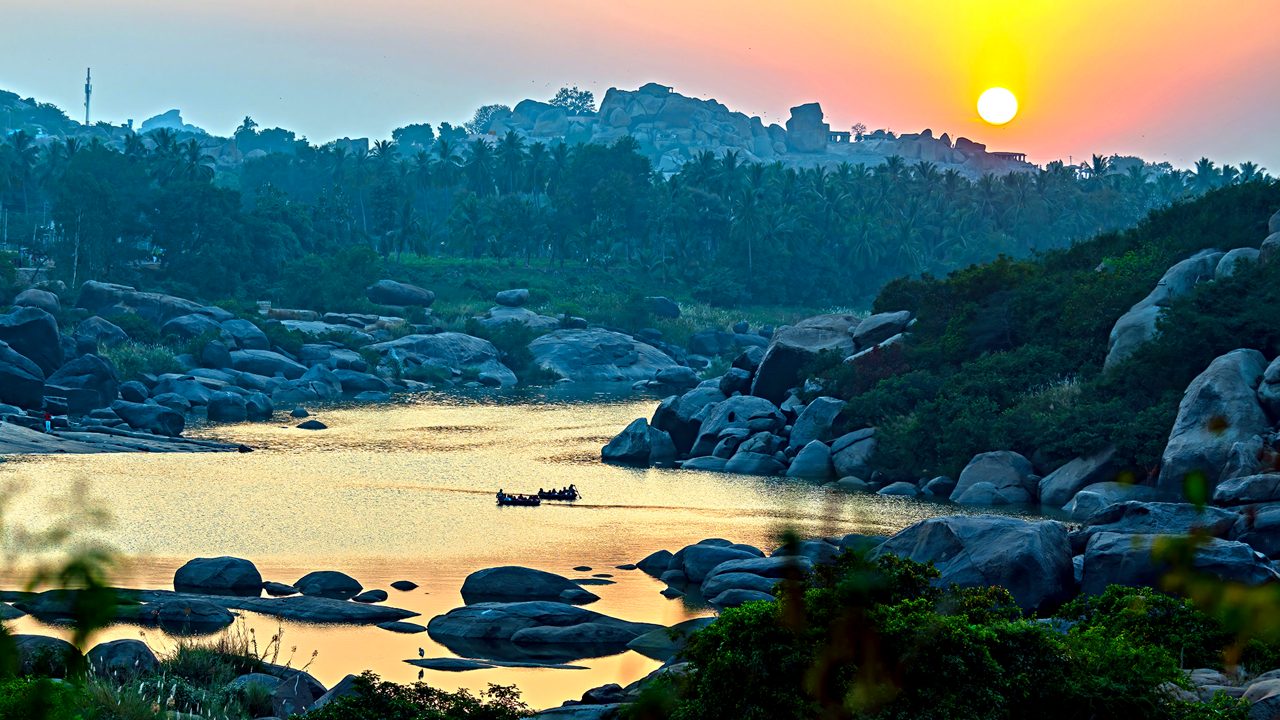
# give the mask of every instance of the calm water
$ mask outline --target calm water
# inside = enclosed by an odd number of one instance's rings
[[[612,575],[617,584],[589,588],[603,598],[589,608],[630,620],[670,624],[708,612],[658,595],[664,585],[639,573],[613,569],[662,548],[674,549],[710,536],[771,548],[779,531],[792,527],[807,535],[893,532],[922,518],[956,511],[954,507],[869,495],[838,495],[806,483],[709,473],[628,469],[599,464],[599,447],[630,420],[651,413],[657,401],[608,398],[567,399],[542,397],[507,400],[426,397],[395,407],[330,409],[316,414],[330,429],[311,433],[291,427],[297,421],[195,428],[189,434],[232,439],[258,448],[253,454],[121,455],[26,457],[0,464],[0,483],[23,488],[7,511],[6,522],[46,527],[64,506],[95,506],[109,511],[111,525],[88,533],[128,558],[115,581],[123,587],[170,588],[174,569],[191,557],[228,554],[252,559],[267,579],[290,583],[311,570],[334,569],[350,573],[369,590],[406,578],[422,585],[412,593],[391,592],[390,604],[422,613],[419,623],[462,604],[458,589],[469,572],[498,564],[521,564],[581,578],[572,568],[583,564]],[[330,686],[347,673],[371,668],[387,679],[404,682],[418,678],[418,669],[403,662],[424,647],[427,657],[451,655],[425,635],[399,635],[371,627],[309,626],[246,613],[243,623],[262,639],[284,630],[284,653]],[[437,686],[482,688],[491,682],[518,684],[531,706],[551,706],[607,681],[627,684],[655,668],[658,663],[631,652],[578,662],[589,670],[497,669],[455,674],[427,671],[425,679]],[[494,491],[524,492],[576,483],[585,498],[573,505],[547,504],[539,508],[497,508]],[[27,617],[10,624],[18,632],[58,632]],[[103,633],[98,640],[141,636],[137,627],[118,626]],[[159,652],[174,643],[156,630],[143,635]],[[21,585],[11,570],[6,586]]]

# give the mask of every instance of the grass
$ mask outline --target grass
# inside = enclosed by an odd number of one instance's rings
[[[161,344],[142,343],[131,341],[113,347],[101,348],[101,355],[115,366],[118,376],[122,381],[133,380],[144,374],[157,375],[170,372],[178,372],[182,370],[171,347]]]

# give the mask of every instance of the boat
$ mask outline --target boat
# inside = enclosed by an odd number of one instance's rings
[[[500,494],[496,497],[498,506],[526,506],[535,507],[541,505],[541,497],[533,496],[510,495]]]
[[[575,488],[561,490],[541,490],[538,495],[539,499],[554,501],[573,501],[578,500],[581,496]]]

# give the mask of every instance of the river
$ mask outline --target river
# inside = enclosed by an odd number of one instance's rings
[[[629,620],[672,624],[710,611],[659,595],[663,584],[636,571],[615,570],[662,548],[672,549],[713,536],[770,549],[787,527],[805,535],[888,534],[926,517],[955,512],[955,507],[899,498],[838,494],[806,482],[689,471],[631,469],[600,464],[599,449],[633,418],[651,413],[657,401],[579,394],[472,397],[419,396],[392,406],[329,408],[315,414],[329,429],[305,432],[283,415],[274,423],[194,427],[187,435],[232,440],[257,448],[250,454],[138,454],[20,457],[0,463],[0,483],[22,489],[6,508],[6,524],[45,528],[65,511],[101,508],[111,521],[99,528],[77,519],[78,538],[105,543],[125,559],[113,580],[122,587],[171,588],[174,569],[193,556],[233,555],[253,560],[266,579],[290,583],[313,569],[348,572],[366,587],[389,589],[388,604],[422,613],[421,623],[462,604],[459,589],[467,573],[494,565],[519,564],[575,577],[608,572],[616,584],[588,588],[602,597],[589,608]],[[260,642],[283,630],[281,662],[291,660],[330,687],[347,673],[370,669],[390,680],[407,683],[420,677],[407,658],[451,656],[425,634],[401,635],[375,628],[304,625],[246,613],[232,631],[252,630]],[[659,666],[654,660],[631,652],[578,662],[588,670],[496,669],[457,673],[425,671],[424,679],[439,687],[483,689],[488,683],[517,684],[532,707],[549,707],[606,682],[627,684]],[[529,508],[498,508],[493,500],[494,491],[529,492],[573,483],[584,494],[580,502]],[[120,625],[101,632],[94,641],[141,636],[160,653],[177,642],[158,631]],[[15,632],[60,633],[26,616],[8,625]],[[400,578],[422,586],[408,594],[387,588]],[[9,569],[4,586],[20,587],[20,571]]]

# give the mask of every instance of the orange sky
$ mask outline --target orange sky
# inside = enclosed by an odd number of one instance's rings
[[[1236,0],[1211,4],[1182,1],[1029,0],[860,2],[743,0],[489,0],[456,4],[418,0],[223,0],[217,1],[63,0],[55,6],[0,0],[0,13],[21,30],[0,47],[0,86],[53,100],[77,114],[84,66],[94,65],[96,116],[117,121],[181,107],[188,120],[225,134],[248,112],[264,125],[284,125],[320,141],[343,135],[386,136],[392,128],[413,121],[462,121],[479,103],[548,97],[562,84],[579,84],[602,93],[610,86],[633,88],[651,79],[781,123],[792,105],[819,99],[834,127],[857,122],[909,133],[927,127],[987,142],[992,148],[1026,151],[1037,161],[1098,152],[1135,153],[1185,166],[1204,154],[1226,163],[1252,159],[1280,172],[1280,1]],[[978,120],[973,101],[990,85],[1007,85],[1021,100],[1021,115],[1000,129]]]

